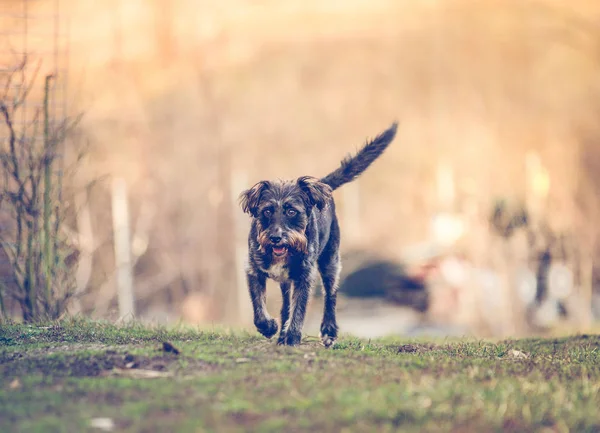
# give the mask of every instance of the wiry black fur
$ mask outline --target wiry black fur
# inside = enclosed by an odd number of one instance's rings
[[[304,176],[292,181],[262,181],[240,194],[240,203],[243,210],[253,216],[248,240],[249,254],[246,274],[254,312],[254,323],[260,333],[270,339],[279,329],[277,321],[270,316],[266,308],[266,279],[271,278],[279,282],[283,298],[281,313],[281,328],[277,343],[288,345],[299,345],[309,296],[318,272],[322,278],[324,290],[324,312],[320,330],[322,342],[327,348],[335,342],[338,332],[335,312],[338,283],[341,268],[339,251],[340,243],[340,232],[332,192],[342,185],[356,179],[377,157],[381,155],[394,138],[397,130],[397,123],[393,123],[390,128],[365,145],[355,156],[344,159],[339,168],[320,180],[310,176]]]

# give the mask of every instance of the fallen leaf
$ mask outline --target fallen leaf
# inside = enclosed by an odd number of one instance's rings
[[[236,363],[246,363],[252,361],[248,358],[238,358],[237,360],[236,358]]]
[[[169,353],[173,353],[176,355],[180,354],[180,353],[179,349],[178,349],[169,342],[163,342],[163,351]]]
[[[165,372],[153,370],[139,369],[123,369],[115,368],[110,371],[111,374],[130,377],[142,379],[146,379],[168,377],[173,376],[173,372]]]
[[[107,431],[111,431],[115,428],[114,423],[112,419],[110,418],[102,417],[98,417],[100,418],[94,418],[90,420],[90,427],[99,429]]]
[[[528,359],[529,357],[529,355],[524,352],[517,350],[512,349],[509,351],[509,355],[513,358],[518,359]]]
[[[19,379],[17,378],[16,378],[9,384],[9,388],[12,389],[16,389],[21,387],[21,383]]]

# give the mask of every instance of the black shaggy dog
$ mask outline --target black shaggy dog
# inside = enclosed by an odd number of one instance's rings
[[[261,181],[240,195],[240,203],[243,210],[253,216],[248,240],[249,256],[246,274],[254,312],[254,323],[260,333],[270,339],[278,330],[277,321],[270,316],[266,308],[266,279],[270,278],[280,283],[283,299],[281,311],[281,329],[277,344],[290,345],[299,345],[309,296],[318,271],[322,279],[324,290],[324,313],[320,330],[321,340],[324,346],[329,347],[335,342],[338,332],[336,320],[336,294],[341,266],[339,253],[340,233],[332,192],[344,184],[352,181],[368,168],[372,162],[380,156],[395,137],[398,125],[395,121],[391,127],[364,146],[355,156],[344,159],[339,168],[320,180],[310,176],[303,176],[293,181]]]

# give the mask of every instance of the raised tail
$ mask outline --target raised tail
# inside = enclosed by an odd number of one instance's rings
[[[342,160],[340,167],[320,180],[328,185],[334,190],[345,184],[354,180],[370,166],[373,161],[379,157],[393,140],[397,131],[398,122],[394,122],[388,129],[367,143],[353,156],[349,156]]]

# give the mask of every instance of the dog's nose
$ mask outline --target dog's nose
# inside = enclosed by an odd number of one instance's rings
[[[280,237],[282,236],[270,236],[269,239],[273,244],[276,244],[280,242],[282,238]]]

